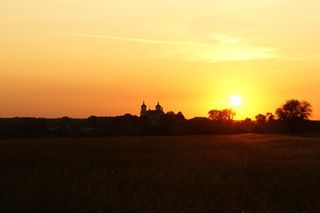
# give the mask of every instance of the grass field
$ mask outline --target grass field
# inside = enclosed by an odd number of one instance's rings
[[[31,139],[21,140],[0,140],[0,212],[165,212],[320,212],[320,138],[309,138],[251,134],[249,135],[217,136],[146,137],[100,138]]]

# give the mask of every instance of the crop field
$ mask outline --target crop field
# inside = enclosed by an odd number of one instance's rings
[[[245,134],[247,135],[213,136],[177,136],[143,137],[87,138],[35,139],[0,140],[0,212],[229,212],[320,212],[320,137],[292,137],[286,136]]]

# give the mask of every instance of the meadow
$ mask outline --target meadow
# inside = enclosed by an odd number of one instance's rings
[[[69,138],[0,140],[0,212],[242,212],[320,212],[320,137],[296,137],[272,135],[243,134],[245,135],[211,136],[112,137],[108,138]]]

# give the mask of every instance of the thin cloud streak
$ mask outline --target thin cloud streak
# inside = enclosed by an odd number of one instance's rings
[[[107,35],[90,34],[78,33],[73,33],[57,31],[44,30],[32,29],[32,30],[45,33],[60,34],[60,35],[73,36],[88,38],[108,39],[113,40],[125,41],[138,43],[155,44],[162,44],[181,45],[198,45],[203,43],[186,42],[174,41],[159,40],[130,37],[115,36]]]
[[[202,42],[195,42],[177,41],[163,40],[139,38],[131,37],[115,36],[94,34],[76,33],[46,30],[36,29],[26,29],[29,30],[45,33],[55,34],[69,36],[73,36],[87,38],[105,39],[122,41],[155,45],[175,45],[180,46],[175,50],[158,54],[158,57],[165,58],[172,57],[187,61],[205,61],[213,63],[224,61],[235,61],[258,60],[275,58],[279,57],[277,48],[249,46],[241,43],[242,39],[237,37],[221,34],[214,34],[208,37],[209,41],[208,43]]]

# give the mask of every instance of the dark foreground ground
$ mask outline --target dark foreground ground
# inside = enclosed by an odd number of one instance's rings
[[[204,136],[168,137],[86,138],[49,139],[7,140],[0,141],[0,212],[163,212],[320,212],[320,138],[310,138],[257,135],[236,135],[234,136]]]

